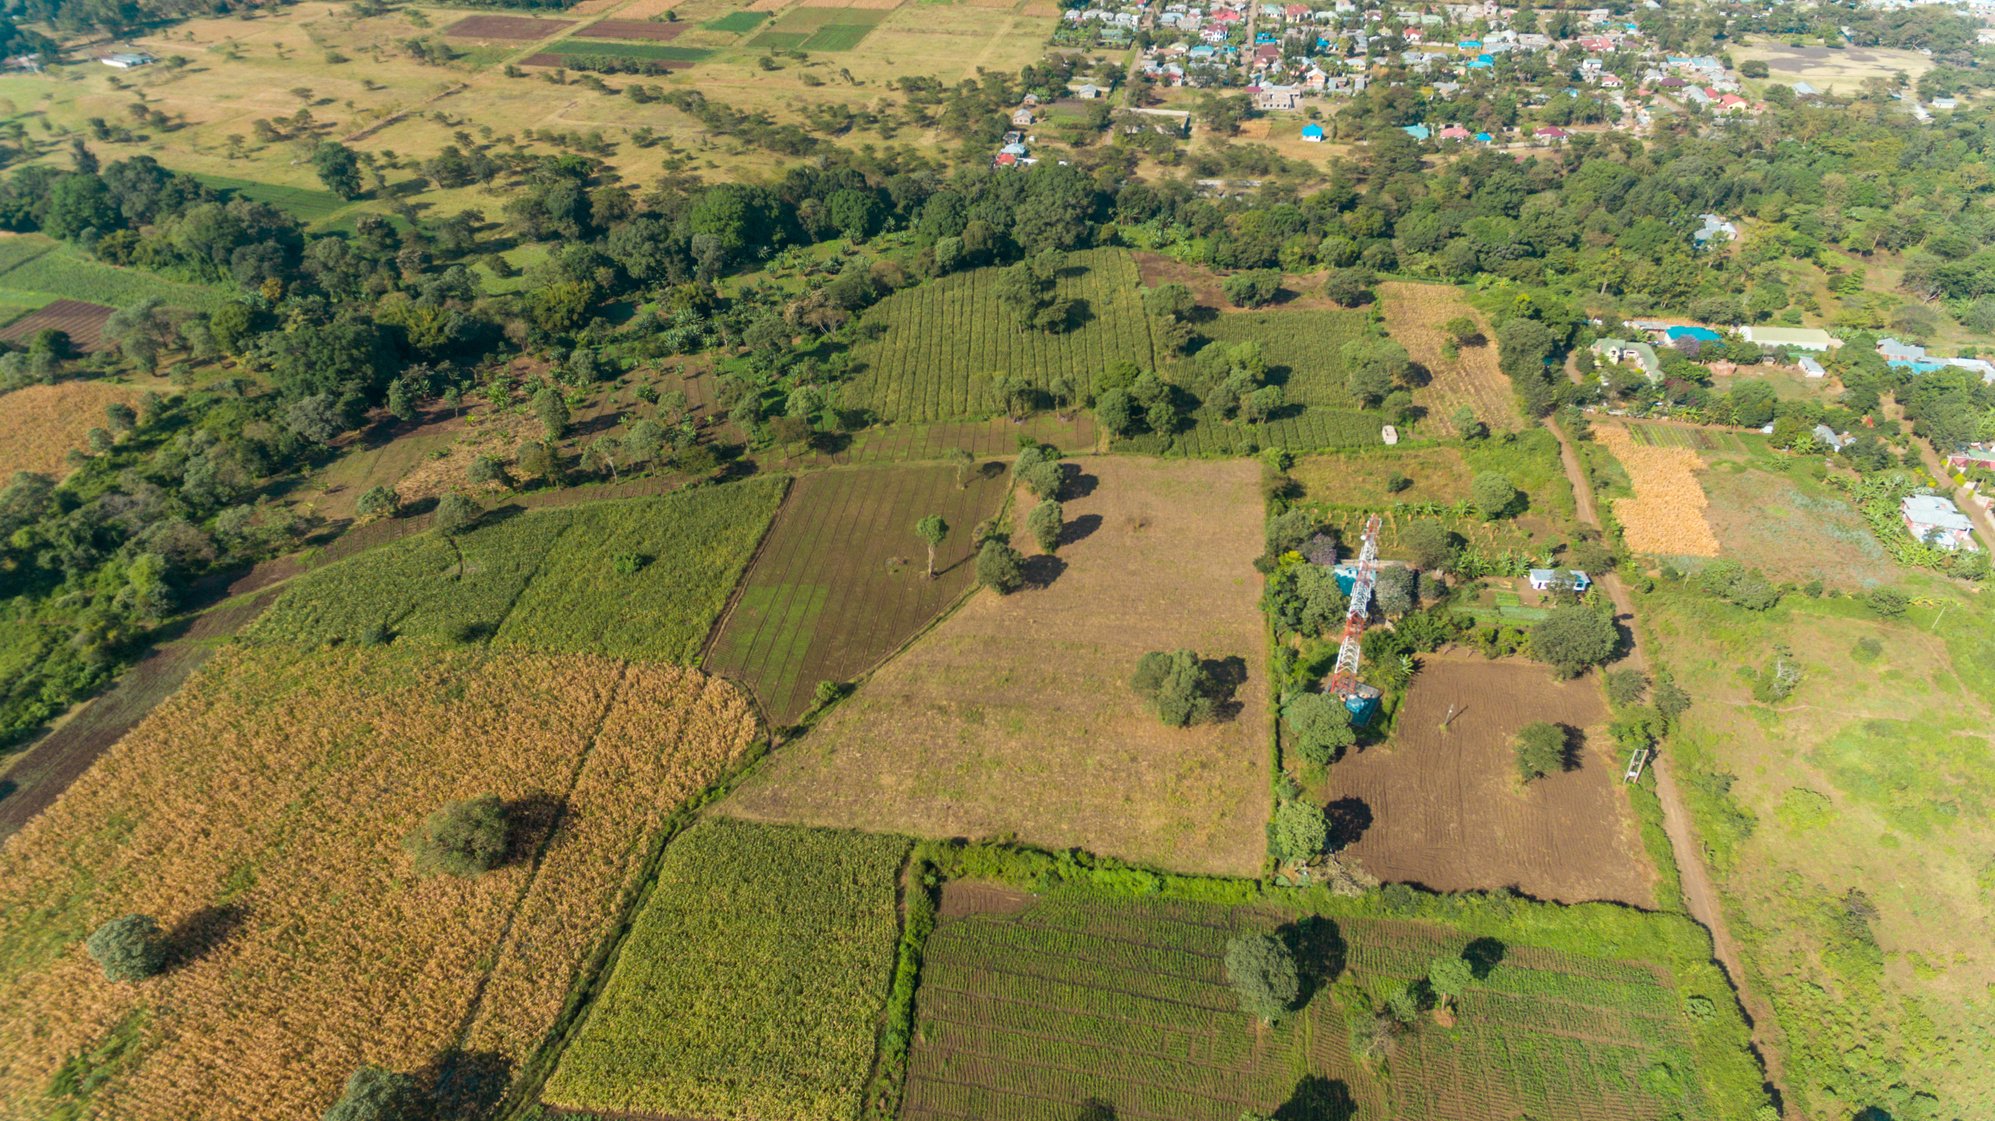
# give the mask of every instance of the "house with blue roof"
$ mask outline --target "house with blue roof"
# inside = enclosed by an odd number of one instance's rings
[[[1721,336],[1718,332],[1705,327],[1677,325],[1665,329],[1665,335],[1669,342],[1674,343],[1683,338],[1695,339],[1701,342],[1712,342],[1719,341]]]
[[[1306,142],[1317,143],[1323,142],[1326,134],[1321,125],[1312,122],[1304,125],[1301,131],[1301,139]]]
[[[1416,124],[1414,125],[1403,126],[1402,130],[1408,135],[1418,141],[1425,141],[1429,139],[1432,131],[1426,125]]]

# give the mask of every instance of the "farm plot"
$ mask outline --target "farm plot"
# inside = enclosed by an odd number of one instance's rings
[[[307,223],[319,222],[346,208],[350,203],[327,190],[275,184],[262,181],[211,174],[194,174],[194,178],[212,189],[270,205],[286,211]]]
[[[78,248],[34,235],[26,235],[20,241],[46,241],[50,247],[45,251],[26,258],[0,274],[0,299],[38,298],[42,304],[62,298],[122,308],[153,296],[172,306],[206,310],[219,304],[222,297],[216,289],[170,281],[139,270],[118,267],[99,262]]]
[[[103,347],[102,329],[115,309],[69,299],[58,299],[0,329],[0,341],[24,344],[44,330],[59,330],[68,338],[73,348],[82,353],[91,353]]]
[[[1406,349],[1413,360],[1428,371],[1431,380],[1414,391],[1415,404],[1427,409],[1427,424],[1456,435],[1452,417],[1464,405],[1492,429],[1518,430],[1522,425],[1510,382],[1500,370],[1494,336],[1483,319],[1452,286],[1387,281],[1378,287],[1388,332]],[[1479,345],[1462,347],[1452,360],[1445,354],[1443,325],[1456,317],[1470,318],[1482,329],[1484,341]]]
[[[941,465],[817,472],[797,481],[705,663],[707,669],[749,684],[774,722],[793,722],[811,706],[817,682],[851,680],[891,653],[969,588],[973,580],[970,529],[997,510],[1006,487],[1003,464],[992,463],[993,471],[978,473],[967,487],[958,487],[954,468]],[[929,514],[941,514],[953,531],[936,556],[937,578],[925,575],[925,546],[914,534],[915,523]]]
[[[653,889],[617,959],[616,967],[542,1094],[557,1108],[626,1115],[757,1119],[761,1121],[855,1121],[896,954],[898,880],[911,844],[906,839],[760,825],[715,818],[702,823],[669,845]]]
[[[1044,391],[1059,377],[1084,391],[1109,364],[1126,359],[1147,370],[1156,364],[1148,317],[1141,307],[1135,266],[1124,250],[1098,249],[1071,254],[1057,285],[1062,296],[1086,303],[1078,325],[1058,334],[1023,329],[996,298],[997,269],[979,269],[942,278],[892,295],[867,313],[868,320],[885,326],[882,337],[857,349],[863,368],[850,388],[848,403],[891,421],[928,421],[986,416],[1002,409],[990,386],[994,373],[1027,378]]]
[[[606,56],[669,63],[693,63],[709,57],[711,52],[703,49],[673,46],[668,44],[603,41],[575,38],[570,38],[551,45],[544,51],[532,57],[537,60],[551,55],[556,58],[568,58],[578,56]]]
[[[732,34],[744,34],[757,28],[768,18],[767,13],[754,11],[743,10],[733,12],[705,23],[701,26],[709,30]]]
[[[591,38],[635,40],[661,42],[670,41],[685,31],[688,25],[683,23],[624,19],[603,19],[587,26],[581,33]]]
[[[1709,452],[1702,457],[1708,467],[1699,478],[1711,502],[1704,513],[1723,556],[1759,570],[1776,581],[1804,583],[1814,580],[1847,591],[1862,591],[1892,579],[1894,565],[1857,509],[1844,497],[1810,474],[1808,460],[1766,453],[1741,455]],[[1722,432],[1736,442],[1742,437]]]
[[[15,471],[37,472],[59,477],[67,473],[66,458],[68,451],[84,447],[89,429],[108,425],[105,408],[113,403],[136,404],[141,393],[129,387],[99,381],[69,380],[50,385],[31,385],[0,395],[0,478],[11,479]]]
[[[1627,428],[1607,423],[1595,426],[1595,439],[1608,449],[1627,471],[1635,494],[1614,501],[1614,517],[1621,524],[1626,545],[1634,551],[1658,555],[1716,557],[1720,547],[1704,514],[1709,500],[1697,476],[1704,464],[1696,452],[1686,447],[1637,444]]]
[[[760,48],[799,48],[811,51],[842,51],[852,49],[891,14],[892,4],[885,8],[799,6],[782,13],[766,30],[749,41],[749,46]]]
[[[358,1064],[432,1073],[461,1053],[509,1075],[539,1046],[583,966],[614,926],[653,836],[676,806],[742,760],[755,734],[747,699],[731,686],[684,669],[511,651],[362,648],[328,650],[228,647],[0,851],[0,1113],[119,1117],[131,1121],[320,1116]],[[489,793],[510,806],[513,854],[498,869],[470,879],[417,876],[401,840],[445,801]],[[106,916],[152,914],[169,933],[171,969],[137,986],[107,982],[80,942]]]
[[[1598,685],[1591,679],[1556,681],[1546,667],[1532,663],[1439,656],[1424,659],[1397,717],[1390,743],[1348,756],[1330,768],[1325,795],[1341,815],[1369,825],[1343,851],[1380,879],[1416,883],[1444,892],[1514,887],[1536,898],[1570,902],[1600,900],[1652,906],[1653,878],[1620,778],[1620,764],[1604,734],[1607,712]],[[1574,769],[1542,778],[1520,789],[1513,747],[1514,736],[1527,724],[1541,721],[1568,727]]]
[[[1119,457],[1087,460],[1064,505],[1072,536],[1055,557],[1030,563],[1040,584],[1006,597],[983,591],[879,671],[808,734],[773,757],[728,803],[730,813],[753,818],[887,829],[934,836],[1011,834],[1054,849],[1076,846],[1137,861],[1201,871],[1251,873],[1261,865],[1269,800],[1264,629],[1256,606],[1260,582],[1251,563],[1263,545],[1257,467],[1245,462],[1160,462]],[[1182,729],[1165,727],[1124,684],[1144,652],[1190,648],[1210,659],[1239,658],[1238,714],[1223,722]]]
[[[480,14],[467,17],[444,29],[446,37],[462,39],[528,42],[545,38],[574,25],[574,20],[529,17],[495,14]]]
[[[1590,918],[1524,903],[1545,921],[1524,938],[1488,926],[1378,917],[1271,906],[1233,907],[1171,899],[1112,898],[1069,887],[1036,898],[1001,895],[953,880],[945,888],[941,919],[926,945],[918,1004],[921,1027],[911,1049],[902,1116],[906,1121],[1070,1121],[1091,1100],[1101,1115],[1181,1121],[1234,1121],[1246,1111],[1296,1118],[1396,1117],[1470,1121],[1524,1116],[1623,1121],[1693,1115],[1744,1119],[1747,1110],[1715,1105],[1705,1079],[1753,1073],[1736,1043],[1719,1070],[1703,1071],[1680,983],[1671,973],[1609,956],[1616,951],[1581,934]],[[1389,1044],[1382,1069],[1355,1058],[1351,1036],[1389,992],[1425,974],[1432,960],[1459,955],[1484,963],[1458,1003],[1455,1026],[1442,1028],[1427,1018]],[[1223,958],[1231,936],[1273,929],[1302,947],[1299,964],[1311,992],[1303,1009],[1266,1028],[1241,1011],[1224,975]],[[1682,970],[1713,1007],[1732,1008],[1720,975],[1696,958],[1695,934],[1683,920],[1621,914],[1617,925],[1666,927],[1681,940]],[[1728,1042],[1745,1034],[1735,1012],[1722,1012]]]

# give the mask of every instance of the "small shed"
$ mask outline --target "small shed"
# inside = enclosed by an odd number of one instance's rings
[[[1393,446],[1398,443],[1399,437],[1395,426],[1391,425],[1384,425],[1381,429],[1381,438],[1383,443],[1388,446]]]
[[[1533,568],[1528,571],[1529,584],[1534,590],[1543,591],[1550,590],[1562,582],[1561,576],[1570,579],[1572,591],[1584,594],[1591,587],[1591,581],[1587,573],[1579,570],[1564,570]]]

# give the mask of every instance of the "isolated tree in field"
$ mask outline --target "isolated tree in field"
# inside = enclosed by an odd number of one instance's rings
[[[994,539],[985,542],[978,552],[975,569],[978,582],[1004,596],[1016,591],[1024,586],[1024,567],[1022,555],[1006,541]]]
[[[323,141],[314,150],[313,164],[323,184],[332,192],[343,200],[353,200],[363,193],[363,184],[356,155],[353,150],[335,141]]]
[[[1553,723],[1537,722],[1526,726],[1518,733],[1514,742],[1515,755],[1520,775],[1526,783],[1566,768],[1566,730],[1561,726]]]
[[[1351,724],[1350,712],[1340,698],[1325,693],[1299,692],[1288,697],[1281,706],[1282,719],[1297,753],[1314,766],[1326,766],[1340,757],[1344,750],[1356,743],[1356,733]]]
[[[1479,344],[1482,340],[1481,330],[1475,321],[1467,316],[1457,316],[1446,321],[1442,327],[1445,337],[1460,347],[1464,347]]]
[[[1408,526],[1401,534],[1401,542],[1409,551],[1416,566],[1424,570],[1444,569],[1451,565],[1463,543],[1459,536],[1438,521],[1422,519]]]
[[[1188,649],[1171,652],[1150,652],[1140,659],[1131,680],[1131,687],[1150,704],[1164,723],[1178,728],[1212,720],[1217,712],[1217,684],[1196,653]]]
[[[1272,301],[1280,290],[1281,272],[1271,269],[1245,271],[1228,277],[1222,283],[1222,290],[1228,301],[1237,307],[1260,307]]]
[[[550,386],[538,390],[533,401],[536,415],[541,422],[547,439],[558,440],[565,434],[570,420],[570,414],[565,400],[557,388]]]
[[[1322,808],[1306,800],[1297,798],[1284,801],[1278,807],[1273,818],[1273,839],[1278,858],[1284,861],[1305,862],[1313,860],[1324,852],[1329,842],[1328,820]]]
[[[1065,476],[1064,468],[1053,449],[1039,446],[1029,446],[1022,449],[1014,466],[1014,477],[1042,500],[1057,498],[1064,484]]]
[[[112,429],[119,432],[129,432],[136,428],[138,421],[138,414],[131,406],[122,402],[113,402],[105,407],[106,417]]]
[[[164,969],[167,953],[164,935],[156,920],[146,914],[126,914],[103,923],[87,939],[85,947],[110,981],[133,982],[154,976]]]
[[[1341,307],[1354,308],[1373,300],[1374,276],[1370,270],[1362,267],[1331,268],[1326,277],[1323,292],[1327,298]]]
[[[947,460],[955,470],[957,487],[965,490],[976,468],[976,458],[967,448],[951,448],[947,455]]]
[[[1242,934],[1229,941],[1224,960],[1225,971],[1242,1010],[1271,1025],[1291,1008],[1301,993],[1300,973],[1292,951],[1281,939],[1271,934]]]
[[[1428,984],[1443,1007],[1450,1007],[1466,989],[1473,979],[1473,971],[1468,961],[1458,955],[1437,957],[1430,963],[1427,973]]]
[[[1562,678],[1575,676],[1592,666],[1602,664],[1612,656],[1618,644],[1619,637],[1612,620],[1589,608],[1577,604],[1553,608],[1548,616],[1536,624],[1530,632],[1529,642],[1534,658],[1552,665]]]
[[[1617,709],[1638,705],[1645,699],[1649,688],[1649,680],[1640,671],[1632,669],[1619,669],[1608,672],[1605,676],[1605,684],[1610,704]]]
[[[1519,496],[1519,492],[1507,476],[1493,472],[1476,475],[1472,481],[1470,491],[1471,500],[1485,520],[1496,520],[1510,513]]]
[[[323,1121],[420,1121],[424,1112],[416,1080],[410,1075],[371,1066],[362,1066],[350,1076],[340,1097],[323,1115]]]
[[[496,867],[506,854],[508,828],[503,805],[496,795],[489,794],[449,803],[426,818],[419,828],[405,839],[405,847],[414,858],[417,871],[423,875],[446,874],[463,877],[475,876]]]
[[[399,510],[399,497],[393,489],[384,485],[376,485],[362,494],[357,503],[357,513],[362,517],[370,518],[383,517],[391,517]]]
[[[1484,439],[1489,433],[1488,426],[1479,419],[1470,405],[1463,405],[1452,414],[1451,420],[1456,430],[1463,439],[1472,441]]]
[[[1063,507],[1056,499],[1046,499],[1035,506],[1028,517],[1027,526],[1042,551],[1049,554],[1057,551],[1064,526]]]
[[[452,492],[442,497],[435,508],[435,528],[446,536],[454,536],[467,530],[473,526],[482,512],[475,502],[463,495]]]
[[[932,579],[936,576],[935,559],[936,550],[946,538],[950,528],[945,520],[940,515],[929,515],[919,519],[915,531],[927,547],[927,576]]]

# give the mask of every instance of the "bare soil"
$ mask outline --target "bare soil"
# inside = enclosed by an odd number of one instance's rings
[[[25,344],[41,331],[53,328],[64,332],[75,349],[89,354],[103,347],[102,329],[113,312],[111,308],[71,299],[59,299],[25,316],[0,330],[0,340]]]
[[[585,27],[580,36],[588,38],[653,41],[664,42],[677,38],[689,25],[685,23],[627,19],[605,19]]]
[[[939,918],[951,919],[980,914],[1006,915],[1020,913],[1029,909],[1036,898],[1032,893],[1008,886],[976,881],[950,880],[944,885],[937,913]]]
[[[548,19],[492,14],[471,15],[449,26],[444,32],[447,37],[465,39],[503,40],[528,42],[545,38],[573,25],[575,20]]]
[[[1012,837],[1054,848],[1081,847],[1133,861],[1200,872],[1254,874],[1262,864],[1270,793],[1264,630],[1257,608],[1260,580],[1251,563],[1263,544],[1257,466],[1247,461],[1158,461],[1118,457],[1082,460],[1063,501],[1070,534],[1055,558],[1030,557],[1027,588],[1006,597],[985,590],[875,674],[803,739],[780,749],[724,807],[751,818],[905,831],[924,836]],[[1190,728],[1165,727],[1125,682],[1146,651],[1182,649],[1233,662],[1226,669],[1244,676],[1228,720]]]
[[[1445,654],[1427,659],[1405,698],[1390,743],[1348,756],[1330,769],[1327,789],[1333,818],[1348,855],[1380,879],[1417,883],[1444,892],[1512,887],[1530,896],[1567,903],[1606,900],[1653,907],[1653,874],[1620,778],[1621,767],[1602,731],[1608,713],[1598,685],[1591,677],[1559,682],[1543,665]],[[1514,737],[1524,726],[1542,720],[1570,728],[1572,769],[1522,784],[1515,764]]]

